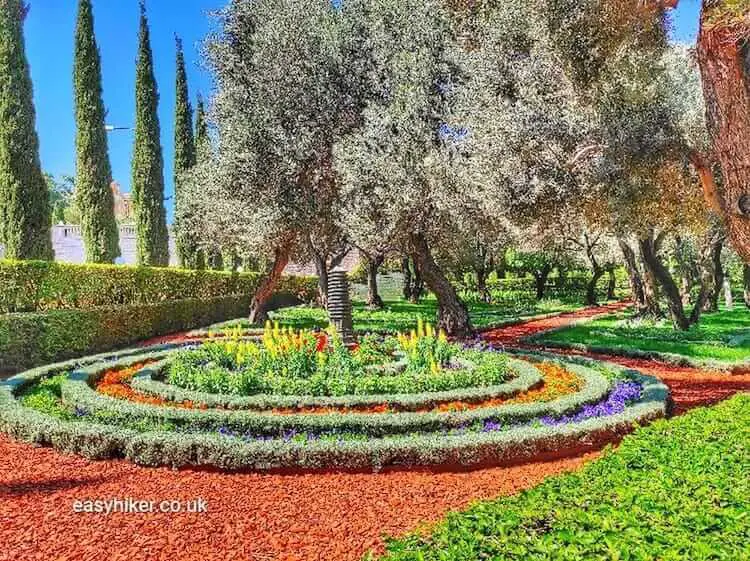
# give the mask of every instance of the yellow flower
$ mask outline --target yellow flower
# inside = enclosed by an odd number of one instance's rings
[[[417,334],[420,338],[424,336],[424,323],[421,317],[419,317],[417,323]]]
[[[436,361],[433,358],[430,363],[430,369],[432,373],[432,374],[436,374],[439,372],[440,368]]]
[[[425,332],[427,337],[431,338],[434,334],[432,325],[429,323],[427,323],[425,327]]]
[[[447,342],[447,336],[444,330],[442,329],[440,329],[439,334],[439,338],[438,336],[439,341],[443,343]]]

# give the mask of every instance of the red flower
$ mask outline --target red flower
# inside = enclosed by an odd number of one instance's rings
[[[317,333],[317,339],[316,352],[322,352],[328,345],[328,337],[326,333]]]

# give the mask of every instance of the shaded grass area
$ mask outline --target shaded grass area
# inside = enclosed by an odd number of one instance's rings
[[[749,560],[750,556],[747,546],[750,526],[750,395],[742,394],[712,408],[702,408],[668,421],[659,421],[625,438],[620,447],[576,473],[555,478],[517,496],[481,503],[462,513],[452,513],[427,536],[416,534],[388,543],[387,561],[448,561],[490,559],[576,560],[580,559],[623,560]]]
[[[658,322],[632,319],[632,313],[616,314],[542,335],[534,340],[539,343],[584,345],[593,348],[609,350],[615,353],[626,353],[630,351],[642,351],[673,354],[696,360],[708,360],[730,363],[750,360],[750,310],[739,306],[732,310],[725,310],[703,315],[700,322],[687,331],[675,330],[668,321]]]
[[[428,298],[416,303],[400,300],[386,301],[384,310],[369,310],[363,302],[354,302],[353,309],[354,328],[358,331],[397,332],[408,331],[416,326],[417,319],[421,317],[424,321],[435,322],[437,312],[437,301],[433,298]],[[526,316],[569,311],[582,307],[580,301],[572,299],[567,301],[555,300],[542,300],[531,306],[493,305],[478,303],[468,304],[472,322],[476,328],[489,327]],[[301,306],[278,310],[270,314],[273,320],[278,321],[283,326],[291,326],[295,328],[325,328],[328,324],[328,316],[324,309]]]

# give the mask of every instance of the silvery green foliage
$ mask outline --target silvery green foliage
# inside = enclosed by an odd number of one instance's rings
[[[345,208],[341,219],[357,246],[374,247],[384,240],[402,241],[412,231],[428,232],[439,231],[452,221],[467,219],[466,208],[476,206],[476,193],[466,186],[457,184],[451,166],[457,154],[450,147],[451,139],[447,128],[452,126],[451,107],[457,83],[457,61],[448,15],[442,3],[435,0],[356,0],[345,3],[344,15],[354,20],[370,54],[363,67],[368,98],[362,114],[363,126],[335,145],[335,167],[341,178],[341,187]]]
[[[661,84],[663,94],[677,128],[689,149],[704,151],[708,149],[710,145],[706,122],[706,112],[700,73],[693,49],[685,45],[675,43],[666,52],[662,60],[664,71],[663,80]]]
[[[216,130],[218,141],[212,158],[198,164],[185,197],[191,201],[186,219],[191,220],[191,228],[206,241],[264,251],[308,231],[312,222],[319,218],[320,199],[326,199],[336,187],[331,168],[331,148],[334,140],[356,120],[357,76],[350,72],[348,58],[352,50],[342,37],[342,15],[326,0],[235,0],[219,14],[219,32],[207,42],[206,52],[217,82],[216,92],[211,105],[211,117]]]
[[[561,208],[570,204],[580,189],[581,173],[567,165],[581,146],[596,142],[595,116],[587,106],[579,101],[574,87],[560,62],[549,47],[549,39],[534,3],[511,0],[498,6],[488,14],[480,29],[480,48],[466,53],[468,81],[465,88],[461,90],[458,103],[461,119],[471,131],[466,148],[467,157],[461,169],[463,183],[474,185],[481,192],[486,214],[493,216],[508,216],[516,223],[525,225],[541,216],[549,227]]]

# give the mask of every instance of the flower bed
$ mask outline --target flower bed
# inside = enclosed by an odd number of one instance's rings
[[[170,386],[152,378],[178,357],[197,351],[194,343],[187,348],[160,346],[35,369],[11,379],[0,386],[0,430],[22,440],[48,445],[92,458],[122,456],[144,465],[210,465],[225,469],[378,469],[387,465],[459,464],[502,463],[596,446],[666,412],[667,390],[657,380],[615,366],[585,365],[535,356],[516,359],[492,350],[473,350],[475,363],[502,364],[503,383],[443,391],[393,394],[300,396],[277,394],[232,395],[212,394],[210,399],[191,399],[209,394],[172,387],[173,395],[143,392],[140,384]],[[452,370],[451,361],[464,350],[438,347],[441,338],[424,326],[414,335],[397,340],[396,352],[407,353],[402,368],[379,373],[383,377],[398,376],[420,363],[424,377]],[[387,364],[389,353],[360,347],[360,376],[370,376],[369,367]],[[233,359],[248,351],[247,342],[229,337],[222,344],[233,343]],[[286,342],[300,341],[293,354],[307,346],[300,333],[285,333]],[[255,409],[221,409],[226,404],[254,405]],[[324,351],[319,341],[314,341],[314,355]],[[350,409],[356,406],[372,407],[364,412]],[[207,345],[216,345],[216,338],[210,338]],[[301,378],[311,373],[301,369]],[[330,408],[315,411],[311,407]]]

